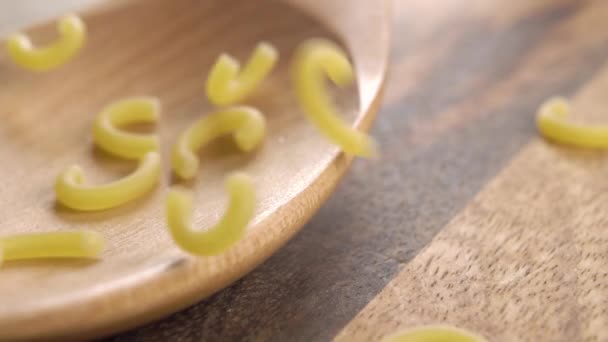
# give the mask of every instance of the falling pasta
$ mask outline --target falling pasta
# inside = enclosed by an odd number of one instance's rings
[[[35,71],[47,71],[59,67],[75,56],[84,44],[86,33],[85,23],[76,15],[71,14],[63,17],[58,23],[58,30],[61,36],[57,41],[45,47],[38,48],[34,47],[30,39],[25,35],[21,33],[14,34],[8,38],[7,43],[8,52],[15,63],[24,68]]]
[[[255,108],[243,106],[238,106],[225,109],[204,117],[187,129],[178,139],[173,151],[172,160],[172,165],[174,170],[177,175],[184,179],[190,179],[194,177],[198,169],[199,163],[196,151],[212,140],[222,135],[228,134],[232,133],[238,147],[245,152],[250,151],[260,144],[265,134],[266,126],[265,120],[262,114]]]
[[[340,86],[345,86],[353,81],[354,73],[351,65],[346,55],[336,44],[324,39],[311,39],[301,44],[296,53],[292,68],[292,74],[296,95],[308,118],[324,135],[340,147],[345,152],[364,157],[369,157],[376,154],[376,145],[374,140],[368,135],[351,127],[340,119],[333,104],[328,91],[323,83],[325,74],[335,83]]]
[[[239,61],[227,54],[222,54],[214,65],[208,76],[206,88],[208,97],[211,102],[216,105],[230,105],[241,101],[250,94],[253,90],[270,72],[278,60],[278,52],[271,44],[262,42],[258,45],[244,68],[241,72]]]
[[[158,152],[148,152],[141,160],[137,169],[131,174],[123,178],[105,185],[93,186],[84,184],[85,180],[83,171],[80,167],[75,165],[69,168],[58,177],[55,186],[56,194],[58,201],[67,207],[78,210],[86,211],[107,209],[119,206],[134,200],[149,192],[156,186],[159,181],[161,172],[161,160]]]
[[[0,237],[0,261],[20,260],[42,258],[98,258],[105,246],[105,240],[101,234],[93,231],[68,231],[66,232],[50,232],[21,234],[3,237]]]
[[[465,330],[446,326],[424,326],[401,332],[383,339],[383,342],[483,342],[487,341],[483,337],[477,336]]]
[[[562,98],[552,98],[543,104],[538,111],[537,120],[537,126],[542,135],[557,142],[570,145],[587,148],[608,148],[608,126],[594,126],[571,123],[567,119],[571,112],[569,102]]]
[[[228,176],[225,184],[229,197],[229,203],[225,214],[216,226],[206,231],[194,231],[189,223],[192,216],[192,195],[189,191],[176,188],[172,189],[168,195],[166,203],[166,213],[170,233],[176,244],[189,253],[207,256],[219,254],[241,239],[245,232],[248,224],[254,215],[255,207],[255,192],[252,180],[244,173],[235,173]]]
[[[117,127],[138,123],[155,123],[159,120],[160,104],[158,99],[151,97],[135,97],[116,102],[104,108],[98,116],[93,126],[93,134],[95,142],[100,148],[109,153],[128,159],[140,159],[149,152],[157,151],[159,147],[159,143],[157,135],[153,134],[145,134],[133,133],[118,129]]]
[[[198,255],[217,255],[235,243],[244,235],[246,228],[254,213],[255,203],[255,193],[253,183],[248,175],[241,173],[236,173],[229,176],[226,181],[226,189],[230,198],[228,208],[224,216],[216,226],[206,231],[194,231],[189,224],[192,214],[192,194],[184,189],[175,188],[171,190],[167,198],[166,207],[167,220],[171,235],[178,246],[190,253]],[[179,138],[174,149],[172,161],[173,168],[176,174],[185,179],[192,179],[198,170],[199,162],[195,152],[213,139],[225,134],[232,134],[238,147],[244,151],[250,151],[260,144],[265,134],[266,124],[263,115],[255,108],[241,106],[224,109],[204,117],[187,129]]]

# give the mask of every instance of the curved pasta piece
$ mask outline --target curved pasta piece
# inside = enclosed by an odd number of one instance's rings
[[[199,160],[195,152],[212,140],[222,135],[232,133],[238,147],[245,152],[250,151],[260,144],[265,134],[266,128],[266,124],[264,116],[255,108],[244,106],[237,106],[218,111],[202,118],[187,129],[178,139],[173,151],[172,160],[172,165],[174,170],[177,175],[184,179],[190,179],[195,176],[199,166]]]
[[[103,150],[114,155],[128,159],[140,159],[149,152],[156,151],[159,149],[159,142],[156,134],[144,134],[127,132],[119,129],[118,127],[136,123],[155,123],[159,120],[160,104],[158,99],[151,97],[136,97],[119,101],[111,104],[102,110],[96,119],[93,126],[93,135],[95,143]]]
[[[437,342],[485,342],[486,340],[482,337],[473,334],[465,330],[446,326],[423,326],[401,332],[392,336],[386,338],[381,342],[430,342],[428,341]]]
[[[65,232],[51,232],[19,234],[11,236],[0,237],[0,259],[8,260],[18,260],[40,258],[98,258],[105,246],[105,240],[101,234],[93,231],[69,231]]]
[[[175,188],[169,192],[166,203],[166,213],[170,234],[179,247],[191,254],[207,256],[219,254],[242,238],[250,221],[253,217],[255,210],[255,192],[252,180],[245,173],[234,173],[228,176],[225,185],[227,191],[229,195],[229,203],[225,214],[216,226],[208,230],[202,231],[194,231],[189,224],[192,214],[192,194],[188,191]]]
[[[217,60],[209,74],[206,85],[207,95],[210,101],[216,105],[227,105],[234,104],[242,100],[250,94],[253,90],[270,72],[278,60],[279,56],[278,51],[269,43],[262,42],[258,44],[245,67],[240,72],[240,64],[235,58],[227,54],[222,54]]]
[[[577,124],[568,122],[567,118],[570,114],[571,110],[568,101],[562,98],[552,98],[543,104],[540,108],[537,117],[537,126],[542,135],[557,142],[574,146],[588,148],[608,148],[608,126],[598,126]]]
[[[84,175],[83,171],[80,167],[75,165],[69,168],[58,177],[55,186],[56,194],[58,201],[67,207],[78,210],[88,211],[108,209],[122,205],[142,196],[156,186],[159,181],[161,172],[161,163],[159,154],[155,152],[149,152],[140,162],[138,168],[131,174],[123,178],[108,184],[96,186],[84,185]]]
[[[330,97],[329,93],[324,84],[325,75],[337,85],[344,86],[351,83],[354,78],[354,73],[351,65],[346,55],[336,44],[324,39],[310,39],[301,44],[296,53],[292,67],[292,74],[296,95],[308,119],[330,140],[341,147],[344,152],[363,157],[371,157],[377,153],[376,143],[369,135],[351,127],[340,119]]]
[[[7,46],[8,52],[15,63],[24,68],[35,71],[46,71],[58,67],[66,62],[74,56],[83,47],[86,36],[86,28],[84,22],[77,16],[73,14],[69,14],[60,19],[58,23],[57,28],[61,36],[57,41],[45,47],[35,48],[29,38],[25,35],[21,33],[17,33],[10,36],[7,40]]]

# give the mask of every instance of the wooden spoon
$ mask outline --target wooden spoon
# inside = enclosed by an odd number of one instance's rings
[[[91,229],[104,233],[109,244],[100,262],[56,261],[8,262],[0,268],[0,340],[44,338],[64,339],[100,336],[148,322],[195,303],[232,283],[269,257],[300,229],[330,194],[352,160],[323,138],[303,115],[295,101],[287,71],[293,50],[306,38],[321,35],[342,43],[351,56],[358,75],[356,87],[335,92],[343,117],[366,131],[376,112],[387,66],[390,21],[387,2],[360,0],[305,1],[193,0],[112,1],[82,14],[90,32],[86,46],[76,59],[59,69],[48,73],[33,73],[17,68],[3,51],[0,55],[0,158],[3,162],[0,213],[3,219],[2,236],[19,232]],[[229,52],[244,62],[259,40],[271,41],[281,52],[281,64],[247,104],[255,106],[267,116],[270,132],[262,149],[251,155],[240,154],[228,138],[201,152],[201,170],[191,186],[198,196],[193,221],[201,229],[213,225],[223,213],[226,198],[222,182],[228,171],[243,170],[254,177],[259,202],[255,218],[245,238],[226,253],[213,257],[194,257],[183,252],[172,242],[165,225],[164,202],[169,184],[176,182],[170,178],[169,152],[178,134],[196,119],[214,109],[205,99],[204,86],[208,70],[220,52]],[[122,208],[94,213],[78,213],[56,205],[52,183],[59,172],[72,163],[81,164],[90,182],[104,182],[126,175],[136,164],[108,156],[92,148],[90,127],[95,116],[108,102],[135,95],[157,95],[163,103],[162,118],[156,127],[142,128],[160,133],[165,171],[161,186],[148,197]],[[28,30],[36,43],[43,43],[57,36],[54,21]]]

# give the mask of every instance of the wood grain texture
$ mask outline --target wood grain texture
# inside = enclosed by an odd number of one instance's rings
[[[377,340],[388,333],[419,324],[452,324],[479,332],[492,341],[608,341],[608,272],[605,267],[608,260],[608,218],[605,212],[607,182],[604,177],[608,169],[608,153],[587,151],[557,146],[537,137],[449,223],[418,256],[409,262],[399,274],[338,336],[337,341],[366,341]],[[586,85],[577,95],[573,103],[579,120],[588,121],[600,112],[605,121],[606,91],[608,84],[608,63],[593,81]]]
[[[37,75],[16,68],[4,54],[0,56],[1,111],[0,158],[7,166],[0,171],[5,180],[0,187],[3,234],[83,228],[101,231],[110,241],[101,262],[12,262],[2,266],[0,289],[0,340],[82,337],[105,334],[155,319],[197,301],[231,283],[267,258],[299,229],[327,198],[351,161],[320,136],[300,112],[290,89],[288,70],[291,53],[306,37],[321,36],[342,42],[351,55],[358,74],[357,86],[337,92],[337,104],[346,119],[367,130],[374,116],[386,68],[388,37],[385,6],[366,6],[367,2],[335,1],[329,6],[307,6],[305,1],[188,0],[172,1],[116,1],[84,15],[90,35],[85,48],[75,60],[57,71]],[[252,156],[241,156],[227,138],[201,154],[203,170],[191,185],[199,198],[193,224],[206,228],[222,214],[226,199],[222,184],[226,172],[238,169],[250,173],[256,182],[258,206],[255,218],[244,239],[226,253],[210,258],[189,257],[175,246],[165,228],[164,203],[167,186],[172,183],[167,165],[161,187],[149,196],[126,207],[95,213],[76,213],[54,204],[53,181],[58,173],[73,162],[82,165],[90,182],[101,182],[127,175],[135,164],[115,159],[92,148],[90,126],[97,112],[108,103],[127,96],[144,95],[158,96],[163,104],[162,117],[155,130],[159,132],[165,166],[175,137],[199,116],[213,109],[203,96],[206,74],[220,52],[226,51],[244,61],[260,39],[276,45],[283,59],[274,74],[248,102],[267,115],[269,134],[264,147]],[[39,44],[56,37],[54,22],[29,31]],[[347,21],[360,20],[363,14],[372,27],[360,28]],[[327,26],[316,20],[336,16],[337,10],[342,16]],[[357,40],[371,34],[375,39],[364,45]]]
[[[424,0],[394,0],[392,61],[385,103],[372,133],[380,140],[383,158],[375,163],[357,161],[323,208],[289,243],[251,273],[210,298],[158,322],[108,339],[112,341],[284,341],[373,340],[399,328],[427,322],[448,322],[481,331],[493,341],[533,338],[539,331],[547,330],[544,341],[605,340],[606,312],[606,236],[598,227],[605,226],[602,210],[605,164],[605,154],[563,149],[538,140],[533,118],[538,105],[550,95],[576,95],[577,112],[592,120],[605,121],[605,76],[608,48],[606,1],[600,0],[515,0],[444,0],[440,3]],[[550,206],[562,211],[554,218]],[[480,317],[479,327],[469,318]],[[410,299],[422,305],[407,304]]]
[[[382,325],[382,319],[405,320],[401,317],[392,318],[390,309],[382,318],[357,319],[350,326],[348,322],[430,243],[433,239],[509,161],[520,149],[537,136],[533,116],[539,104],[553,94],[571,95],[592,80],[605,63],[608,52],[608,37],[601,33],[606,13],[602,1],[475,1],[453,0],[437,3],[421,0],[398,0],[393,2],[394,13],[392,61],[385,103],[372,133],[380,139],[383,155],[380,163],[356,162],[329,201],[302,231],[275,255],[250,274],[211,298],[155,324],[115,337],[113,341],[236,341],[249,340],[272,341],[330,341],[345,326],[349,327],[340,337],[374,341],[376,337],[393,332],[399,325]],[[364,330],[351,330],[360,323]]]
[[[234,285],[209,299],[158,323],[116,337],[114,341],[163,341],[170,338],[180,341],[246,340],[291,341],[329,341],[428,244],[434,237],[508,162],[536,133],[533,117],[537,107],[544,99],[555,94],[572,94],[591,80],[606,61],[608,40],[597,28],[604,27],[604,5],[597,1],[442,1],[440,8],[433,2],[416,0],[394,0],[393,54],[385,105],[372,132],[380,139],[383,156],[379,163],[355,162],[352,169],[328,202],[304,229],[272,258]],[[370,324],[361,339],[390,332],[379,325],[377,330]]]

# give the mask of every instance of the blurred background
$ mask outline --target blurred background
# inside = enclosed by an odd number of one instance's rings
[[[44,0],[4,0],[0,2],[0,34],[6,34],[33,21],[37,21],[52,18],[62,14],[68,10],[74,10],[91,4],[102,0],[54,0],[50,1]]]

